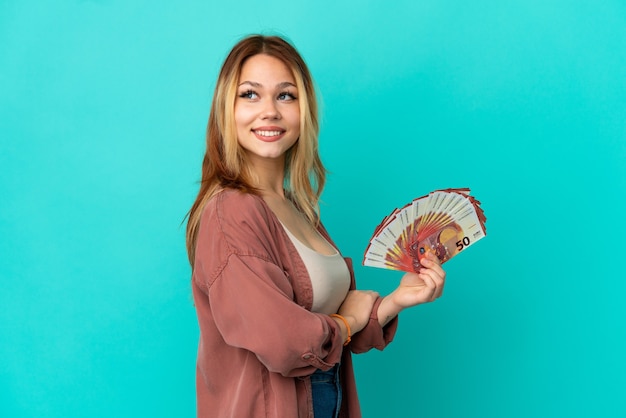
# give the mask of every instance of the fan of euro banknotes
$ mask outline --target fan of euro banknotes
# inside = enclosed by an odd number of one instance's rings
[[[421,267],[420,260],[428,253],[434,253],[442,264],[486,236],[486,218],[480,206],[480,202],[471,196],[469,188],[435,190],[427,195],[417,198],[400,209],[396,209],[382,221],[375,231],[365,252],[362,265],[387,269],[411,272],[418,272]]]

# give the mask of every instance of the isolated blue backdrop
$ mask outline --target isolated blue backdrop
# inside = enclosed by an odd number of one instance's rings
[[[447,264],[448,281],[443,299],[402,314],[398,337],[386,351],[357,356],[356,369],[365,417],[626,417],[626,275],[623,270],[626,202],[626,3],[620,0],[588,1],[354,1],[182,2],[105,0],[44,2],[0,0],[0,417],[192,417],[195,413],[194,373],[198,330],[191,298],[182,222],[197,190],[205,127],[214,80],[226,52],[241,36],[255,32],[284,34],[296,44],[310,65],[320,91],[323,112],[321,150],[331,174],[324,194],[323,219],[344,252],[359,261],[374,227],[392,209],[436,188],[470,186],[488,215],[488,237]],[[388,293],[401,277],[393,272],[357,267],[360,286]]]

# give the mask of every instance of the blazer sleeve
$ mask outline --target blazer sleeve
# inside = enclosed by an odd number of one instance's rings
[[[363,353],[375,348],[382,351],[394,338],[398,324],[398,317],[393,318],[390,322],[383,327],[380,326],[377,313],[379,306],[383,299],[379,296],[373,307],[368,323],[364,329],[354,335],[349,345],[350,350],[355,353]],[[351,289],[355,289],[356,286],[352,261],[350,258],[345,258],[351,274]]]
[[[317,368],[328,369],[340,361],[342,349],[341,336],[336,325],[332,319],[325,315],[313,313],[301,307],[293,301],[287,276],[277,265],[256,256],[246,256],[231,254],[219,276],[208,290],[209,300],[216,326],[227,344],[251,351],[271,371],[287,376],[300,376],[312,374]]]

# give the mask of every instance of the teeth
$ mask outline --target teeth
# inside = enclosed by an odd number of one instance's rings
[[[267,137],[273,136],[277,136],[281,134],[281,131],[260,131],[258,130],[254,132],[256,133],[256,134]]]

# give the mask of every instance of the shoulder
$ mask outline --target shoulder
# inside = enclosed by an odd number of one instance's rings
[[[203,210],[198,233],[196,251],[196,267],[200,267],[208,279],[208,284],[212,282],[227,265],[232,255],[241,256],[250,256],[275,263],[279,260],[279,252],[276,244],[277,238],[280,234],[280,224],[262,198],[256,195],[226,188],[218,193],[209,200]]]
[[[271,220],[272,216],[271,212],[260,196],[233,189],[224,189],[211,198],[204,209],[203,217],[212,217],[220,224],[234,224],[263,222],[267,223]]]
[[[218,193],[208,202],[220,207],[227,208],[238,207],[242,209],[260,209],[265,206],[261,197],[255,194],[241,191],[236,189],[224,189]]]
[[[278,222],[275,216],[260,196],[231,189],[225,189],[211,198],[204,209],[201,220],[200,233],[206,239],[219,240],[236,252],[241,253],[256,252],[255,247],[274,240],[278,232]]]

